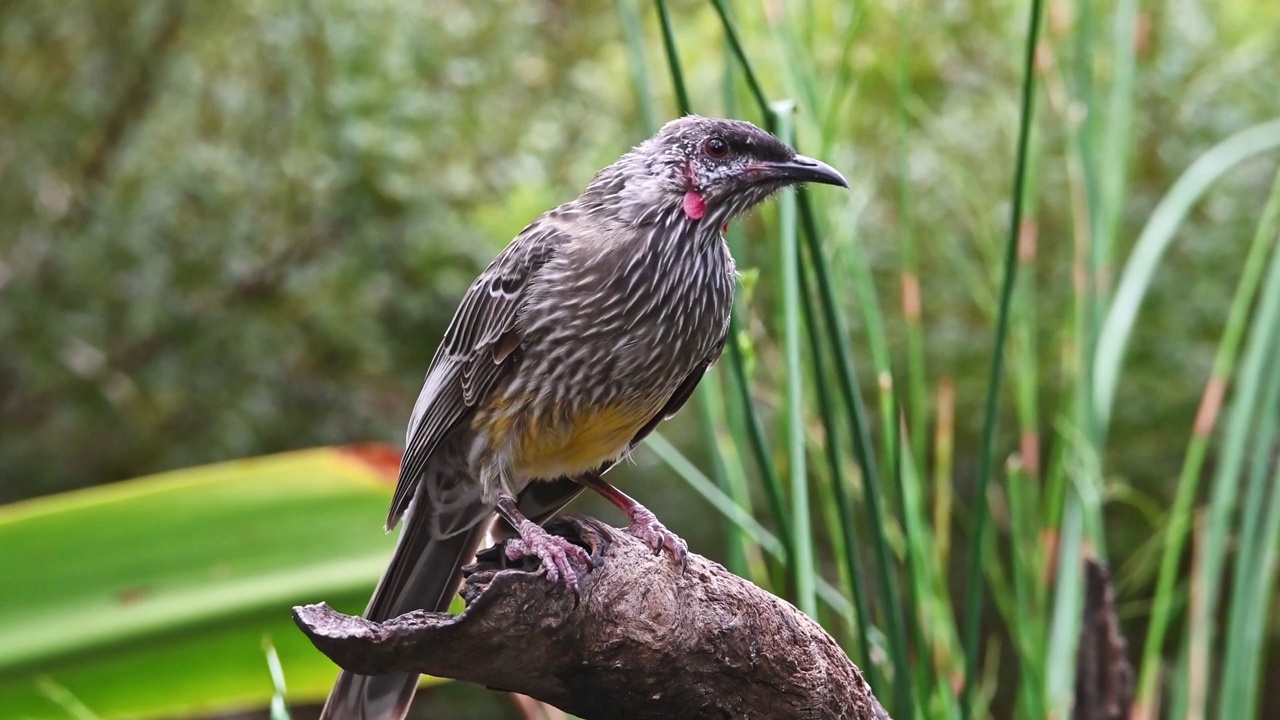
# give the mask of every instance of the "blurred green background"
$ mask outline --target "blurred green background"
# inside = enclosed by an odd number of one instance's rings
[[[500,247],[538,213],[577,194],[594,172],[676,113],[653,3],[568,0],[488,3],[396,0],[72,1],[7,0],[0,10],[0,503],[197,465],[300,448],[370,441],[398,443],[426,366],[464,288]],[[913,437],[931,462],[940,386],[955,387],[952,473],[957,503],[971,504],[1012,178],[1027,2],[768,0],[731,5],[767,94],[798,99],[797,141],[842,170],[853,185],[848,196],[822,195],[821,222],[864,389],[877,388],[864,336],[882,332],[896,370],[911,373]],[[1066,310],[1079,295],[1081,233],[1107,236],[1091,278],[1108,287],[1156,205],[1188,165],[1236,131],[1280,116],[1280,6],[1270,0],[1225,2],[1133,2],[1133,25],[1115,46],[1130,49],[1137,71],[1119,106],[1083,103],[1116,83],[1112,4],[1052,2],[1045,7],[1034,145],[1034,215],[1023,230],[1039,321],[1014,338],[1042,404],[1029,439],[1009,399],[996,459],[1044,467],[1069,429],[1053,406],[1071,396],[1079,363]],[[1165,524],[1196,411],[1277,162],[1273,152],[1249,160],[1220,180],[1188,216],[1152,284],[1131,338],[1100,469],[1109,555],[1136,662],[1160,549],[1150,541]],[[754,344],[755,394],[772,437],[781,405],[775,208],[745,222],[736,246],[748,287],[742,318]],[[709,3],[671,2],[672,27],[695,110],[758,120]],[[651,455],[642,454],[616,478],[702,553],[723,559],[733,541],[712,509]],[[441,717],[500,717],[513,707],[485,691],[445,685],[423,695]],[[716,447],[694,408],[680,417],[679,447],[708,469]],[[852,262],[868,270],[885,325],[868,328],[854,284],[842,272]],[[907,274],[919,278],[918,345],[914,348],[901,290]],[[1014,692],[995,692],[998,717],[1012,713]],[[1280,714],[1280,693],[1264,682],[1264,708]],[[1273,621],[1267,620],[1266,653],[1280,657]],[[1117,165],[1118,184],[1089,182]],[[1110,208],[1083,225],[1081,208]]]

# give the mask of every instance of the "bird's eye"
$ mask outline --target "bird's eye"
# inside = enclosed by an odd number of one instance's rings
[[[720,137],[711,137],[704,142],[703,147],[703,151],[705,155],[713,159],[721,159],[727,156],[729,149],[728,143]]]

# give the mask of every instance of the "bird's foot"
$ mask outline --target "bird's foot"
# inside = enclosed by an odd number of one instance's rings
[[[641,540],[659,552],[665,549],[670,552],[675,560],[683,566],[688,552],[687,544],[682,538],[667,529],[656,517],[653,513],[639,504],[635,504],[628,512],[632,521],[628,533]]]
[[[597,473],[592,473],[577,479],[581,484],[596,491],[625,513],[632,523],[627,532],[660,552],[665,548],[682,567],[687,559],[687,545],[685,541],[667,529],[650,510],[606,481]]]
[[[526,520],[519,526],[519,537],[508,540],[505,546],[505,554],[507,559],[514,562],[530,557],[537,558],[545,570],[548,581],[555,583],[561,582],[577,596],[579,574],[572,561],[576,561],[587,567],[591,567],[593,563],[590,555],[586,550],[563,537],[551,534],[533,522]]]

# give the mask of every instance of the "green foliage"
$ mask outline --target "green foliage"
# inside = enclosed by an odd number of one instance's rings
[[[397,456],[377,447],[371,451],[313,450],[196,468],[11,505],[0,511],[0,575],[9,579],[0,600],[0,718],[65,718],[81,709],[97,718],[186,716],[242,707],[265,706],[288,680],[290,700],[318,700],[327,692],[337,671],[296,629],[288,612],[291,605],[324,599],[347,612],[359,612],[384,566],[395,537],[371,530],[367,519],[385,511]]]
[[[1274,2],[1049,2],[1039,43],[1028,44],[1029,3],[725,2],[506,3],[241,0],[234,2],[45,3],[15,0],[0,10],[0,435],[0,501],[277,449],[398,436],[428,359],[463,287],[523,222],[576,193],[596,169],[679,111],[744,116],[780,131],[847,174],[852,192],[819,189],[787,197],[728,232],[745,281],[725,358],[679,423],[703,432],[678,445],[657,437],[625,472],[651,480],[637,495],[703,552],[720,545],[728,566],[813,611],[847,647],[896,717],[1063,717],[1073,688],[1081,555],[1093,551],[1112,565],[1145,711],[1239,718],[1280,711],[1262,659],[1275,653],[1276,443],[1276,118],[1280,116],[1280,12]],[[271,694],[256,620],[244,619],[240,659],[263,705]],[[63,682],[41,692],[101,714],[112,707],[82,687]],[[129,661],[176,665],[166,650],[123,643]],[[351,536],[384,543],[374,501]],[[285,636],[274,635],[292,697],[301,692]],[[275,512],[300,522],[307,507],[293,498]],[[1019,106],[1022,81],[1033,81],[1032,105]],[[974,542],[987,518],[989,544]]]
[[[740,562],[737,567],[815,611],[846,641],[895,717],[1065,717],[1072,701],[1083,592],[1082,557],[1097,554],[1120,567],[1121,597],[1140,613],[1157,555],[1139,539],[1152,533],[1163,548],[1155,632],[1142,655],[1142,712],[1154,712],[1163,694],[1154,680],[1174,664],[1160,639],[1175,606],[1186,607],[1188,575],[1178,572],[1204,454],[1241,339],[1276,363],[1269,294],[1251,314],[1258,286],[1280,288],[1280,275],[1261,279],[1261,262],[1275,246],[1274,211],[1258,189],[1275,163],[1277,105],[1236,83],[1228,140],[1216,112],[1187,113],[1177,133],[1151,123],[1152,102],[1179,100],[1141,80],[1172,73],[1189,86],[1224,56],[1258,67],[1279,48],[1241,28],[1212,59],[1173,41],[1179,30],[1127,1],[1103,12],[1088,3],[1051,7],[1048,37],[1037,42],[1038,5],[1001,7],[1002,17],[1030,17],[1031,33],[992,21],[960,33],[944,12],[928,15],[905,3],[891,9],[870,5],[736,10],[712,1],[726,51],[718,62],[704,44],[681,53],[675,15],[659,0],[663,45],[679,109],[707,112],[706,67],[719,64],[726,89],[764,124],[789,132],[791,114],[778,115],[770,97],[797,98],[796,133],[804,148],[821,148],[826,159],[853,154],[854,203],[820,192],[799,194],[800,216],[785,202],[763,224],[780,242],[781,260],[757,249],[756,263],[777,268],[743,314],[754,329],[745,346],[762,361],[754,373],[730,361],[731,383],[756,388],[753,406],[708,391],[702,399],[739,432],[717,436],[718,467],[732,459],[772,488],[774,467],[790,468],[786,514],[764,493],[788,554],[783,575]],[[1272,476],[1280,435],[1274,423],[1275,376],[1246,371],[1229,397],[1241,420],[1222,429],[1223,460],[1213,486],[1196,613],[1178,617],[1178,638],[1195,638],[1170,683],[1174,717],[1217,703],[1220,717],[1251,717],[1260,709],[1261,661],[1275,571],[1275,525],[1266,510],[1280,495]],[[1230,537],[1240,542],[1228,639],[1213,620]],[[1162,512],[1183,446],[1168,439],[1191,431],[1197,388],[1206,382],[1206,409],[1199,414],[1174,508]],[[878,411],[868,415],[855,395],[831,402],[858,358],[869,356],[874,374],[863,378]],[[778,416],[780,442],[764,460],[753,454],[755,418]],[[858,55],[859,46],[880,47],[866,27],[896,31],[894,65]],[[846,580],[849,606],[824,596],[826,609],[813,604],[813,592],[827,572]],[[1187,269],[1178,263],[1254,236],[1246,266],[1238,249]],[[884,274],[897,277],[903,298],[895,313],[876,301]],[[747,557],[761,532],[735,521],[727,539]],[[1208,192],[1212,202],[1236,204],[1206,228],[1195,204]],[[1215,334],[1225,332],[1212,377],[1190,360],[1211,353]],[[957,62],[956,45],[986,32],[990,43]],[[1184,158],[1159,167],[1138,150],[1158,142],[1164,160],[1180,152]],[[1248,447],[1247,499],[1237,517],[1238,491]],[[1003,622],[994,628],[984,599],[989,589]],[[796,334],[811,333],[810,355],[797,352]],[[853,290],[841,293],[826,279],[833,270]],[[999,529],[997,544],[984,542],[988,517]],[[797,306],[795,262],[800,264],[804,302]],[[1012,409],[998,401],[1004,384],[1013,389]],[[1019,438],[997,430],[1013,416]],[[1175,239],[1187,245],[1170,260],[1165,253]],[[1127,257],[1114,291],[1111,268]],[[996,81],[967,85],[963,72]],[[1126,517],[1128,507],[1148,510],[1141,518]],[[861,82],[841,82],[848,67]]]
[[[597,122],[596,107],[627,107],[627,98],[613,96],[599,56],[607,37],[575,29],[610,20],[608,10],[591,3],[506,7],[461,2],[152,2],[7,3],[0,14],[0,214],[0,347],[0,427],[24,430],[0,433],[1,500],[232,457],[402,433],[407,406],[461,291],[504,242],[535,214],[572,194],[618,147],[616,126]]]

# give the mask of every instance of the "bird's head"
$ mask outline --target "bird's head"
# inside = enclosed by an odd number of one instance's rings
[[[661,209],[664,214],[677,211],[693,222],[705,220],[718,226],[751,209],[775,192],[789,186],[809,182],[849,187],[841,174],[827,164],[799,154],[771,134],[750,123],[738,120],[688,116],[672,121],[598,176],[587,193],[597,195],[600,201],[609,202],[604,197],[632,208]],[[637,212],[636,217],[649,214]]]

